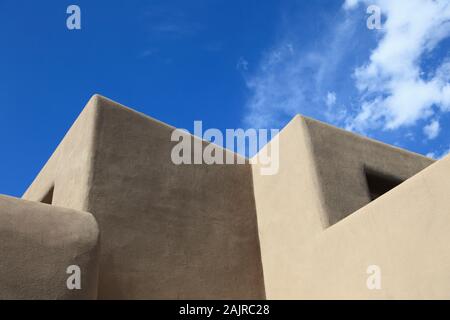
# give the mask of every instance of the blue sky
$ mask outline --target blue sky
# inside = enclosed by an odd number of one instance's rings
[[[0,35],[2,42],[0,53],[0,135],[3,139],[0,163],[0,193],[20,196],[42,167],[92,94],[99,93],[177,127],[193,130],[193,120],[202,120],[204,128],[282,128],[297,112],[419,153],[440,157],[450,149],[450,140],[447,133],[450,129],[450,5],[448,0],[374,0],[369,2],[354,0],[274,1],[222,1],[208,0],[176,1],[102,1],[38,1],[0,0]],[[381,30],[369,30],[366,26],[367,8],[371,3],[381,8],[383,25]],[[81,30],[67,30],[66,25],[66,9],[71,3],[81,7]]]

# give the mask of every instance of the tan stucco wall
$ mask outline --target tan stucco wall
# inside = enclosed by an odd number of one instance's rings
[[[368,192],[367,183],[364,172],[364,167],[404,181],[416,174],[434,162],[432,159],[352,133],[306,117],[301,117],[302,121],[306,126],[311,142],[312,155],[318,177],[318,182],[321,187],[326,212],[328,219],[327,224],[332,225],[369,203],[371,200]]]
[[[98,119],[98,108],[96,107],[98,96],[93,96],[61,142],[51,157],[28,189],[21,198],[33,201],[40,201],[54,185],[53,204],[55,205],[85,211],[87,211],[88,204],[89,190],[91,185],[90,181],[93,175],[92,168],[95,152],[93,143],[96,136],[97,123]]]
[[[37,200],[50,182],[55,180],[55,203],[91,212],[97,219],[101,230],[102,242],[100,262],[99,298],[126,299],[137,298],[234,299],[259,299],[265,297],[251,170],[251,165],[174,165],[171,160],[171,150],[175,143],[171,141],[171,134],[174,128],[99,96],[94,96],[53,157],[23,197]]]
[[[96,216],[102,229],[103,238],[100,284],[100,298],[219,298],[257,299],[264,297],[264,288],[256,220],[250,165],[173,165],[171,158],[171,149],[176,143],[169,141],[173,128],[105,99],[100,102],[100,125],[96,151],[98,155],[94,165],[94,176],[89,208]]]
[[[17,199],[0,195],[0,299],[97,299],[98,271],[98,249],[99,232],[97,224],[93,216],[89,213]],[[66,282],[70,275],[65,272],[70,265],[77,265],[81,271],[81,290],[71,290],[67,288]]]
[[[299,268],[305,258],[304,252],[298,249],[309,242],[333,224],[337,223],[346,216],[369,203],[370,199],[364,171],[364,165],[381,172],[405,180],[433,163],[431,159],[368,139],[359,136],[302,116],[296,116],[278,135],[279,151],[279,174],[265,176],[261,174],[259,165],[253,165],[253,178],[258,220],[258,228],[261,246],[266,293],[267,298],[298,298],[300,289],[297,281]],[[272,141],[266,147],[271,147]]]
[[[325,229],[326,225],[326,214],[323,207],[323,202],[312,155],[310,139],[301,118],[297,116],[278,134],[279,152],[279,172],[274,175],[262,175],[260,170],[261,165],[257,163],[253,165],[253,172],[254,188],[258,218],[258,228],[260,239],[267,299],[283,295],[289,295],[289,276],[280,278],[280,274],[289,275],[296,270],[291,270],[293,262],[301,261],[302,258],[295,249],[300,245]],[[270,148],[270,142],[265,148]],[[286,278],[287,284],[282,280]]]
[[[308,299],[450,299],[450,179],[446,178],[450,173],[450,156],[431,166],[324,232],[314,240],[297,249],[303,258],[297,263],[296,276],[289,279],[293,286],[297,288],[296,294],[283,296],[287,298]],[[366,270],[369,265],[378,265],[381,270],[381,290],[368,290],[366,283],[368,276]],[[280,279],[286,275],[280,274]]]

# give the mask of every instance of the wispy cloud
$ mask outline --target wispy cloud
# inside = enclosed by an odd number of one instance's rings
[[[328,92],[326,98],[326,103],[327,107],[331,108],[332,107],[335,105],[336,101],[336,93],[334,92]]]
[[[359,0],[346,0],[343,6],[345,10],[346,8],[346,10],[355,8],[358,4]]]
[[[340,64],[350,52],[352,45],[352,38],[358,29],[354,27],[356,20],[341,12],[341,17],[336,17],[328,24],[331,26],[327,33],[323,35],[322,43],[312,45],[309,49],[305,43],[291,35],[281,40],[269,50],[265,52],[257,70],[250,74],[245,74],[245,81],[250,93],[245,109],[244,123],[248,126],[257,127],[281,127],[293,116],[298,113],[310,115],[320,114],[326,117],[333,117],[333,121],[341,120],[346,113],[345,107],[336,103],[339,98],[336,92],[332,92],[329,88],[336,79],[341,68]]]
[[[440,125],[438,120],[432,120],[430,123],[423,128],[424,133],[429,140],[431,140],[436,139],[440,132]]]
[[[190,36],[195,34],[200,28],[200,26],[193,23],[189,23],[184,21],[164,21],[166,22],[161,22],[152,26],[152,31],[158,34],[168,35],[176,37],[185,36]]]
[[[191,36],[195,35],[202,27],[200,24],[192,20],[182,9],[174,7],[168,4],[166,5],[161,5],[157,6],[153,5],[144,13],[145,22],[148,26],[148,30],[152,33],[152,37],[177,38]]]
[[[425,155],[428,157],[431,158],[438,160],[443,158],[450,154],[450,147],[447,147],[449,148],[442,150],[444,151],[439,151],[431,152]]]
[[[138,58],[146,58],[151,56],[157,53],[158,51],[158,49],[154,49],[150,48],[150,49],[143,50],[143,51],[139,53]]]
[[[142,15],[139,18],[144,31],[147,36],[143,42],[143,47],[137,55],[138,59],[156,58],[164,64],[171,64],[173,60],[171,52],[164,50],[164,46],[169,42],[173,42],[188,41],[200,34],[203,29],[203,25],[198,22],[185,10],[181,7],[177,7],[170,3],[163,3],[161,4],[153,4],[147,5],[147,9],[143,11]],[[218,50],[220,44],[218,43],[210,43],[203,49],[209,51]]]

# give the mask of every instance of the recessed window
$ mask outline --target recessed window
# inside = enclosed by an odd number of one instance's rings
[[[364,169],[368,187],[369,194],[372,201],[394,188],[403,182],[404,180],[398,178],[391,175],[381,173],[371,169],[366,168]]]
[[[53,185],[42,199],[40,202],[43,203],[51,205],[53,202],[54,187]]]

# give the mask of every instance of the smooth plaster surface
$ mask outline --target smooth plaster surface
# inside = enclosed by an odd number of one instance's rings
[[[303,258],[295,267],[296,277],[290,278],[291,290],[284,293],[284,298],[288,297],[298,299],[450,299],[450,248],[449,244],[450,226],[450,179],[446,178],[450,172],[450,157],[446,157],[422,171],[396,188],[377,199],[327,230],[314,239],[298,249]],[[369,275],[366,268],[371,265],[377,265],[381,271],[381,290],[369,290],[366,284]]]
[[[370,202],[369,190],[364,172],[366,166],[381,173],[406,180],[434,162],[434,160],[365,138],[302,116],[296,116],[279,134],[278,139],[280,154],[279,174],[268,176],[261,175],[259,165],[253,165],[253,178],[257,211],[259,235],[260,239],[267,298],[298,298],[300,288],[295,280],[298,276],[299,267],[305,258],[304,254],[299,248],[332,225]],[[270,142],[265,148],[271,148]]]
[[[91,214],[74,210],[4,196],[0,195],[0,299],[96,299],[98,283],[98,265],[99,233],[98,226],[94,218]],[[70,275],[65,272],[70,265],[77,265],[81,272],[81,290],[71,290],[67,288],[66,282]]]
[[[54,203],[90,212],[96,217],[101,230],[102,244],[100,259],[99,298],[124,299],[174,299],[178,298],[191,299],[211,298],[216,299],[261,299],[265,297],[261,259],[257,227],[251,168],[250,164],[234,165],[174,165],[170,157],[172,147],[176,144],[170,140],[174,128],[97,95],[90,101],[53,156],[25,194],[24,199],[40,200],[48,186],[55,184]]]

